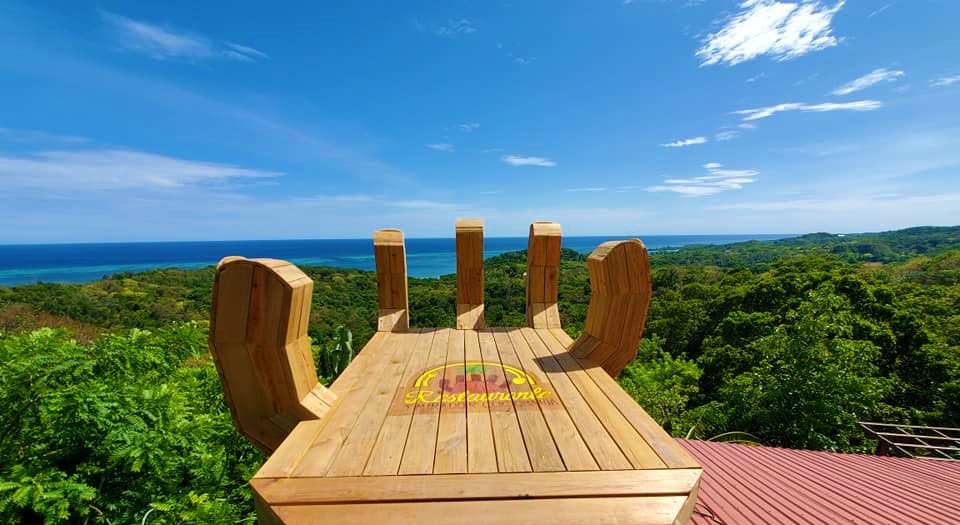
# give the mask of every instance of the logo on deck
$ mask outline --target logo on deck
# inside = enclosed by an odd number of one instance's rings
[[[560,402],[547,384],[531,374],[512,366],[476,361],[452,363],[422,371],[409,385],[401,385],[391,407],[391,413],[396,414],[427,410],[451,410],[484,411],[536,409],[540,407],[560,406]]]

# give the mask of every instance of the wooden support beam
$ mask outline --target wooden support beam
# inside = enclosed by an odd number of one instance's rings
[[[526,305],[527,326],[535,328],[561,328],[557,303],[562,230],[559,224],[550,222],[537,222],[530,225],[527,256]]]
[[[483,239],[483,223],[481,219],[459,219],[456,223],[457,294],[457,329],[478,329],[485,327],[484,318]]]
[[[314,282],[295,266],[281,260],[226,257],[218,264],[213,291],[209,343],[232,416],[239,431],[258,447],[268,453],[273,452],[300,421],[323,418],[337,397],[318,382],[307,332]]]
[[[395,229],[382,229],[374,232],[374,249],[377,277],[378,299],[379,310],[378,319],[378,331],[399,332],[409,330],[408,288],[404,238],[402,231]]]
[[[646,318],[648,308],[652,295],[652,288],[648,253],[643,243],[637,239],[623,241],[612,241],[601,244],[587,259],[591,285],[591,295],[584,332],[569,349],[577,358],[585,358],[602,367],[611,377],[616,377],[628,363],[636,357]]]

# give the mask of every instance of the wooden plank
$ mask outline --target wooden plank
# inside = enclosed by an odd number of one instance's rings
[[[268,452],[274,450],[299,421],[321,417],[327,412],[335,397],[318,384],[303,317],[308,317],[313,282],[296,267],[284,261],[230,257],[218,264],[211,315],[210,345],[231,411],[238,429],[259,447]],[[313,396],[314,391],[326,395]]]
[[[443,395],[442,379],[444,370],[440,370],[436,383],[428,383],[420,388],[420,397],[416,403],[399,470],[400,475],[432,473],[436,450],[441,402]],[[448,345],[452,329],[436,329],[434,337],[424,369],[431,370],[445,365]]]
[[[376,332],[363,348],[356,355],[349,365],[331,385],[329,389],[335,393],[348,391],[354,382],[363,376],[367,368],[372,361],[379,359],[386,359],[389,357],[383,353],[383,342],[387,337],[387,333]]]
[[[640,469],[655,468],[663,468],[665,464],[646,441],[624,416],[584,369],[579,361],[567,352],[565,347],[551,334],[556,330],[546,329],[539,329],[538,333],[546,346],[552,353],[585,400],[633,466]],[[602,373],[604,372],[600,367],[593,366]],[[615,388],[620,388],[614,383]]]
[[[375,359],[370,363],[362,380],[354,381],[349,389],[337,393],[340,398],[337,404],[324,420],[324,428],[300,462],[294,468],[292,476],[321,476],[325,474],[357,422],[358,416],[375,393],[383,392],[386,387],[383,381],[394,376],[397,368],[402,367],[409,355],[409,347],[404,344],[404,340],[419,337],[417,331],[408,333],[391,333],[384,340],[383,344],[389,359]]]
[[[246,339],[246,321],[248,316],[252,278],[253,266],[249,264],[231,264],[218,271],[214,291],[212,311],[214,315],[211,330],[211,339],[219,343],[243,343]],[[218,307],[221,305],[236,305],[236,308]]]
[[[270,478],[287,477],[293,472],[294,468],[308,450],[310,446],[323,429],[323,420],[316,419],[300,422],[277,449],[273,452],[255,475],[254,480],[258,478]]]
[[[409,329],[409,318],[408,289],[406,265],[404,236],[400,230],[392,229],[382,229],[374,232],[374,251],[377,279],[378,303],[378,331],[404,331]]]
[[[486,386],[482,373],[475,374],[465,370],[467,392],[481,394],[478,401],[470,402],[466,408],[467,414],[467,454],[468,472],[477,473],[498,472],[497,457],[489,407],[486,397],[487,393]],[[478,332],[474,331],[464,331],[465,342],[465,360],[469,363],[483,362]]]
[[[561,245],[561,231],[558,223],[538,222],[530,225],[527,255],[526,304],[527,326],[541,328],[553,327],[560,328],[559,315],[548,315],[549,311],[555,309],[558,295],[559,266]]]
[[[356,414],[356,422],[350,433],[344,441],[342,447],[326,473],[327,476],[350,476],[362,474],[370,456],[402,380],[410,364],[421,349],[421,343],[425,343],[428,348],[434,334],[430,331],[420,330],[415,345],[411,353],[409,345],[404,345],[398,352],[398,363],[391,362],[380,377],[376,390],[367,400],[360,412]]]
[[[573,421],[600,468],[604,470],[620,470],[633,468],[632,466],[608,433],[551,352],[545,345],[536,331],[530,328],[524,328],[521,332],[535,357],[538,365],[548,377],[558,396],[563,400],[566,411]]]
[[[672,525],[687,525],[690,521],[694,512],[696,505],[699,492],[699,480],[698,480],[688,495],[687,500],[682,507]],[[695,469],[687,469],[690,470],[697,470]]]
[[[256,512],[258,525],[284,525],[283,521],[279,518],[271,507],[260,497],[254,492],[253,498],[254,502],[254,507]],[[145,522],[147,518],[144,518],[143,522]]]
[[[467,435],[467,400],[448,401],[445,398],[440,408],[439,426],[437,436],[437,444],[433,472],[441,474],[468,472],[467,450],[468,446]],[[465,338],[468,331],[451,331],[447,348],[446,364],[465,363]],[[461,380],[466,393],[466,372],[459,373],[456,368],[446,368],[444,372],[443,383],[449,385],[459,385]]]
[[[521,384],[514,381],[507,381],[522,433],[530,463],[535,472],[552,472],[566,470],[555,442],[536,398],[536,394],[528,381]],[[508,333],[502,328],[491,329],[503,365],[519,369],[523,369]]]
[[[370,504],[279,506],[272,508],[284,523],[336,523],[340,525],[364,525],[384,523],[395,525],[461,525],[467,517],[477,517],[486,525],[516,525],[519,521],[523,523],[549,523],[553,525],[582,525],[587,522],[593,525],[671,525],[687,499],[683,496],[656,496],[652,497],[627,497],[548,499],[485,500],[401,503],[376,503]]]
[[[250,483],[256,492],[272,505],[289,505],[319,503],[413,501],[429,500],[433,501],[508,498],[537,498],[689,495],[696,487],[701,474],[699,469],[600,471],[589,472],[486,474],[458,474],[405,477],[400,481],[394,476],[327,478],[257,478]]]
[[[586,372],[639,433],[645,442],[651,445],[666,465],[671,468],[699,468],[699,463],[688,453],[647,414],[603,369],[585,362],[580,362],[580,367]],[[552,335],[559,346],[570,343],[570,337],[561,330],[549,330],[549,335]],[[544,332],[540,334],[546,341],[548,333]]]
[[[550,393],[549,398],[537,399],[542,414],[562,458],[566,470],[573,471],[599,470],[598,465],[566,409],[559,392],[553,385],[550,375],[536,362],[534,354],[519,328],[512,328],[507,331],[520,367],[528,373],[544,379],[543,388]],[[574,397],[582,400],[578,394]]]
[[[456,224],[456,254],[457,282],[456,286],[457,308],[457,329],[476,329],[484,327],[483,312],[484,295],[483,262],[483,222],[479,219],[459,219]]]
[[[414,411],[414,404],[405,404],[404,399],[406,390],[402,387],[412,385],[418,374],[424,369],[434,335],[433,331],[421,330],[419,336],[414,338],[408,338],[404,343],[407,347],[401,351],[410,356],[405,365],[397,365],[399,369],[398,373],[402,374],[398,387],[391,394],[393,398],[386,416],[379,428],[368,429],[375,435],[375,441],[363,471],[365,475],[378,475],[397,474]]]
[[[514,405],[510,399],[510,394],[504,374],[495,372],[495,369],[503,367],[492,332],[479,330],[478,334],[482,357],[485,368],[488,404],[495,445],[499,472],[524,472],[532,470]],[[495,375],[498,381],[490,382]],[[486,369],[489,363],[490,370]]]

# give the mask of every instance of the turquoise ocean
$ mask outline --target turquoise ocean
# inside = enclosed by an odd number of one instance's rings
[[[299,265],[318,265],[374,270],[372,239],[327,239],[323,240],[290,240],[106,243],[0,245],[0,285],[9,286],[39,282],[88,282],[116,273],[137,272],[160,268],[200,268],[216,264],[223,256],[236,255],[284,259]],[[406,240],[408,274],[414,277],[434,277],[455,272],[455,244],[453,238],[411,238]],[[694,244],[724,244],[755,240],[769,240],[790,237],[786,235],[654,235],[641,237],[650,251],[668,250]],[[485,241],[485,258],[508,252],[526,249],[527,237],[487,237]],[[625,238],[614,236],[563,237],[563,246],[587,254],[604,241]]]

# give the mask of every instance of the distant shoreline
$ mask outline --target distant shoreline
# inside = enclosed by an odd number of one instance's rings
[[[211,266],[227,255],[284,259],[296,264],[374,270],[372,240],[361,239],[281,240],[247,241],[186,241],[0,245],[0,286],[12,286],[41,282],[81,283],[94,281],[117,273],[146,271],[163,268],[193,269]],[[434,277],[455,272],[454,238],[407,238],[406,243],[409,275],[413,277]],[[734,235],[660,235],[640,236],[650,250],[655,251],[699,244],[720,245],[756,240],[765,241],[796,237],[791,234],[738,234]],[[485,258],[526,249],[527,237],[487,237],[485,241]],[[564,236],[563,246],[582,253],[589,253],[602,242],[631,236]]]

